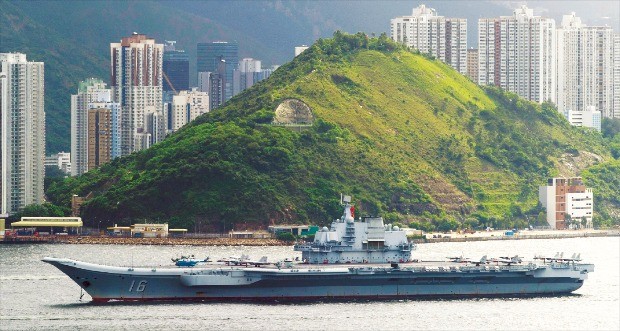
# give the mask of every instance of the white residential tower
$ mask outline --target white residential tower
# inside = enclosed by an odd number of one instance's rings
[[[43,203],[44,198],[45,124],[44,99],[44,62],[28,62],[25,54],[17,53],[0,53],[0,193],[0,215],[13,214],[27,205]]]
[[[467,74],[467,20],[463,18],[447,18],[442,16],[438,16],[435,9],[427,8],[424,4],[414,9],[411,16],[402,16],[391,19],[391,36],[394,41],[404,44],[409,47],[419,50],[420,52],[430,54],[451,66],[462,74]]]
[[[555,102],[556,98],[556,65],[555,52],[556,42],[555,21],[552,19],[534,15],[533,10],[524,6],[515,10],[512,16],[504,16],[497,18],[487,18],[479,19],[478,72],[478,84],[483,85],[494,85],[515,93],[528,100],[541,103],[545,101]]]

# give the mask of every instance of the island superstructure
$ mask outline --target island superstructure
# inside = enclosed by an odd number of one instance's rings
[[[414,244],[408,241],[404,231],[400,230],[398,226],[384,223],[382,217],[363,217],[356,223],[354,219],[354,207],[351,203],[351,196],[344,196],[344,213],[341,218],[333,221],[330,228],[324,227],[315,234],[314,241],[310,244],[303,244],[295,245],[294,250],[302,252],[302,260],[307,263],[315,264],[320,263],[326,264],[341,263],[398,263],[409,262]]]

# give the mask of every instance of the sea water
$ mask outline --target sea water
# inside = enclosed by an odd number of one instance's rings
[[[363,330],[459,329],[598,330],[620,330],[620,237],[601,238],[541,239],[451,243],[419,244],[413,257],[423,260],[444,260],[449,256],[464,256],[474,260],[486,255],[492,257],[520,255],[528,260],[539,254],[553,256],[558,252],[564,252],[564,256],[580,253],[585,262],[595,263],[595,272],[591,273],[582,288],[570,295],[533,298],[503,298],[367,301],[280,303],[199,303],[193,302],[165,303],[122,303],[92,304],[87,294],[82,295],[80,288],[56,268],[40,261],[46,256],[71,258],[88,262],[122,266],[163,266],[172,264],[171,258],[193,254],[199,259],[209,256],[212,260],[245,254],[256,260],[265,255],[274,261],[301,256],[290,247],[235,247],[116,245],[78,245],[54,244],[0,245],[0,330],[58,330],[63,329],[104,330],[167,330],[172,329],[237,330]]]

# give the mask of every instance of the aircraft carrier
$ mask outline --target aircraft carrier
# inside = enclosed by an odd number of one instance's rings
[[[253,261],[246,257],[210,263],[192,259],[176,262],[187,267],[144,268],[109,266],[82,262],[69,259],[46,257],[43,261],[54,265],[73,280],[97,302],[106,302],[111,300],[130,301],[178,300],[277,300],[387,299],[442,297],[532,296],[566,294],[579,289],[595,266],[581,262],[579,257],[565,258],[558,256],[525,262],[518,257],[489,258],[485,257],[476,262],[457,257],[445,262],[420,262],[411,258],[415,245],[408,241],[404,231],[395,226],[386,225],[381,217],[364,217],[354,221],[354,209],[348,197],[344,201],[344,216],[317,232],[313,242],[294,245],[294,249],[302,252],[302,261],[283,261],[271,264],[264,259]]]

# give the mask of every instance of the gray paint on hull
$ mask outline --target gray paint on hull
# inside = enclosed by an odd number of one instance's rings
[[[187,286],[182,284],[180,275],[140,275],[128,273],[110,273],[81,269],[63,264],[50,262],[78,283],[95,301],[118,300],[196,300],[219,299],[252,300],[295,299],[364,298],[405,298],[450,296],[454,297],[481,296],[541,295],[569,293],[582,287],[583,279],[567,277],[536,277],[526,272],[469,273],[457,274],[446,272],[434,272],[414,273],[395,270],[387,274],[360,275],[331,273],[321,275],[288,273],[284,274],[261,272],[261,280],[248,285],[232,286]],[[142,291],[138,291],[138,286],[144,281]],[[256,277],[249,271],[248,275]]]

